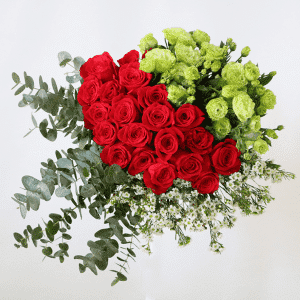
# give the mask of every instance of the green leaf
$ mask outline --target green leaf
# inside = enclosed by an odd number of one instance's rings
[[[21,241],[21,245],[25,248],[28,248],[28,244],[26,239],[24,239]]]
[[[60,263],[63,263],[64,262],[64,258],[65,257],[61,256],[58,258],[60,259]]]
[[[17,244],[15,244],[13,245],[17,248],[20,248],[21,246]]]
[[[112,281],[111,286],[113,286],[119,282],[120,280],[118,277],[116,278]]]
[[[86,270],[86,266],[82,265],[83,264],[79,263],[79,269],[80,273],[84,273]]]
[[[14,72],[12,74],[12,78],[14,82],[18,84],[19,82],[20,84],[20,79],[18,75]]]
[[[34,240],[38,240],[42,238],[43,236],[43,232],[41,227],[35,227],[37,228],[33,229],[32,234],[31,232],[32,237]]]
[[[71,61],[72,59],[71,55],[67,52],[66,51],[62,51],[58,53],[58,56],[59,64],[61,67],[65,67],[67,63]]]
[[[50,128],[47,134],[47,137],[46,137],[49,141],[53,141],[52,142],[56,140],[57,136],[57,130],[51,129]]]
[[[59,248],[66,251],[69,249],[69,245],[66,243],[59,243]]]
[[[57,158],[58,159],[62,158],[62,156],[58,150],[57,151],[56,149],[55,154]]]
[[[83,169],[83,174],[86,178],[87,177],[89,176],[89,172],[85,166]]]
[[[100,219],[100,217],[96,209],[97,208],[91,208],[90,207],[89,212],[95,219]]]
[[[26,218],[27,210],[25,206],[21,204],[20,205],[20,210],[22,218],[25,219]]]
[[[51,78],[51,81],[53,89],[56,95],[57,93],[58,95],[58,90],[56,82],[54,78]]]
[[[119,257],[116,258],[119,260],[125,262],[127,260],[122,259]]]
[[[64,197],[70,194],[71,192],[71,190],[65,187],[61,186],[62,187],[57,188],[55,191],[56,196],[59,197]]]
[[[44,255],[48,256],[52,254],[52,248],[51,247],[47,247],[43,249],[42,252]]]
[[[20,201],[26,203],[27,201],[27,199],[25,195],[19,193],[15,193],[14,196]]]
[[[95,237],[102,238],[111,238],[114,234],[114,232],[112,228],[108,228],[106,229],[102,229],[98,231],[94,234]]]
[[[39,193],[41,198],[47,201],[49,201],[51,198],[51,194],[48,186],[45,182],[41,181],[37,184],[36,188],[36,192]]]
[[[63,233],[62,236],[64,239],[69,240],[72,238],[71,236],[65,233]]]
[[[47,100],[48,98],[46,91],[44,89],[40,89],[38,92],[38,96],[43,100]]]
[[[38,193],[32,192],[27,190],[26,194],[27,200],[30,206],[30,208],[31,208],[35,211],[37,211],[39,209],[40,203],[40,195]]]
[[[31,115],[32,121],[35,127],[39,127],[37,125],[37,122],[32,113]]]
[[[118,277],[120,281],[127,281],[127,277],[121,273],[119,272],[117,272]]]
[[[46,228],[46,232],[47,230],[49,234],[53,236],[58,232],[59,228],[59,223],[53,223],[53,221],[49,220]]]
[[[32,91],[34,88],[34,82],[32,78],[33,77],[27,76],[25,78],[25,83],[26,87],[31,89]]]
[[[44,119],[39,125],[39,129],[42,135],[46,138],[47,138],[47,129],[48,123],[47,119]]]
[[[49,243],[51,241],[44,239],[39,240],[43,243]]]
[[[128,248],[127,247],[128,252],[133,256],[136,257],[136,255],[133,251],[132,249]]]
[[[84,198],[88,198],[96,194],[97,192],[95,188],[92,184],[87,184],[83,186],[80,193]]]
[[[13,94],[16,95],[17,95],[24,91],[26,86],[24,85],[26,84],[23,85],[17,89],[15,93]]]
[[[79,132],[80,133],[83,126],[82,124],[81,126],[77,126],[75,130],[73,131],[71,135],[71,139],[72,139],[78,136]]]
[[[25,101],[32,103],[34,100],[31,95],[29,95],[23,94],[23,99],[25,99]]]
[[[78,74],[77,74],[70,76],[66,76],[66,81],[70,83],[74,83],[78,82],[81,78],[82,77]]]
[[[33,232],[32,227],[29,225],[27,225],[27,229],[30,234]]]
[[[73,168],[73,166],[72,161],[66,158],[60,158],[59,160],[58,158],[57,165],[60,168],[66,168],[70,170],[74,169]]]
[[[24,107],[28,105],[28,102],[27,104],[26,100],[23,99],[18,102],[18,107]]]
[[[85,61],[82,57],[78,56],[73,59],[74,67],[75,69],[79,71],[81,66],[85,63]]]
[[[15,233],[13,234],[15,239],[16,239],[17,242],[22,242],[20,241],[24,238],[23,237],[22,235],[18,233]]]
[[[42,88],[43,85],[43,80],[41,74],[39,77],[39,83],[41,90],[43,87]]]
[[[60,174],[72,182],[75,182],[75,180],[71,177],[64,173],[65,172],[60,171]]]

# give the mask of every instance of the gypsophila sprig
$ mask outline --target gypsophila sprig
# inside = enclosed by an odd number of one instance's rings
[[[82,220],[82,209],[88,209],[91,216],[98,220],[104,215],[105,228],[100,229],[94,234],[96,241],[89,240],[87,244],[91,251],[85,255],[75,255],[73,259],[80,259],[79,270],[83,274],[87,267],[96,275],[107,268],[109,259],[118,253],[119,270],[109,270],[117,274],[111,285],[128,280],[123,271],[127,272],[128,259],[136,257],[133,246],[139,249],[133,242],[139,234],[145,241],[140,249],[150,255],[154,235],[162,235],[165,228],[174,231],[180,248],[190,245],[191,239],[184,231],[200,232],[209,229],[211,238],[209,250],[220,255],[225,248],[219,241],[223,227],[232,228],[237,219],[234,214],[239,207],[243,216],[262,214],[270,201],[275,200],[270,194],[270,186],[257,185],[255,178],[271,179],[272,183],[280,182],[284,179],[295,179],[295,174],[283,170],[271,160],[263,161],[261,155],[266,153],[272,145],[271,139],[280,139],[276,132],[284,129],[283,124],[273,128],[261,128],[261,120],[269,109],[274,109],[277,102],[275,94],[264,87],[276,76],[276,71],[261,75],[258,65],[250,61],[243,64],[242,60],[250,55],[250,47],[246,46],[241,51],[241,56],[234,62],[230,62],[230,53],[236,50],[237,46],[230,37],[218,46],[210,43],[210,36],[199,29],[188,32],[181,28],[168,28],[163,31],[166,46],[159,45],[152,33],[145,34],[138,45],[141,52],[131,50],[115,62],[107,51],[86,60],[78,56],[74,58],[66,51],[58,53],[59,67],[71,66],[74,70],[65,74],[69,86],[58,88],[55,79],[51,79],[52,93],[40,75],[38,89],[34,85],[34,80],[24,72],[24,83],[14,71],[12,78],[17,88],[15,96],[29,88],[17,106],[22,107],[29,105],[33,109],[42,109],[48,113],[52,128],[48,128],[48,120],[44,119],[38,124],[35,116],[31,116],[34,127],[25,136],[38,127],[43,137],[52,143],[56,140],[58,130],[70,135],[74,144],[80,144],[74,149],[55,151],[56,161],[51,158],[42,163],[41,180],[28,175],[21,177],[26,194],[16,193],[12,198],[19,206],[21,215],[24,220],[29,210],[37,211],[42,204],[41,200],[49,201],[53,195],[71,201],[74,207],[61,208],[62,214],[50,213],[48,222],[44,222],[45,230],[39,225],[33,229],[29,224],[22,234],[15,232],[14,237],[18,243],[14,246],[27,248],[30,237],[36,248],[38,240],[44,244],[42,251],[44,258],[59,258],[62,264],[69,255],[67,241],[73,237],[66,232],[79,212]],[[53,242],[61,238],[59,249],[53,254]],[[80,81],[80,87],[75,89],[72,84]],[[132,233],[123,233],[124,225]],[[79,178],[83,183],[77,187]],[[258,187],[253,186],[249,181],[253,181]],[[37,94],[30,95],[35,88]],[[70,189],[74,183],[75,192]],[[83,125],[76,124],[83,121]]]

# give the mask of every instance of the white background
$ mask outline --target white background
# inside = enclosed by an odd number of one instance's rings
[[[299,115],[300,111],[299,86],[299,54],[300,6],[298,0],[272,1],[222,1],[162,1],[99,1],[14,1],[1,1],[0,13],[1,69],[1,137],[0,182],[1,198],[0,221],[1,230],[0,243],[1,262],[0,285],[0,299],[52,299],[161,300],[228,299],[232,300],[249,299],[286,299],[293,300],[300,299],[300,237],[299,148],[300,144]],[[48,223],[50,213],[61,213],[60,208],[74,207],[71,202],[55,196],[48,202],[42,200],[38,212],[31,210],[24,221],[17,209],[18,204],[11,199],[14,193],[24,193],[21,177],[27,174],[41,180],[40,164],[50,158],[56,161],[55,150],[76,148],[71,137],[59,132],[56,142],[51,142],[44,138],[36,128],[28,137],[22,138],[33,127],[30,107],[21,108],[17,106],[22,96],[14,96],[12,72],[16,72],[24,83],[24,71],[33,78],[37,88],[40,74],[51,89],[51,77],[55,78],[58,86],[68,87],[64,73],[72,71],[70,66],[59,68],[57,55],[61,50],[86,59],[108,51],[116,63],[126,53],[133,49],[139,50],[138,43],[147,34],[152,32],[159,44],[164,45],[163,28],[180,27],[188,31],[199,29],[209,34],[212,44],[218,46],[230,36],[237,45],[236,51],[232,53],[231,61],[236,61],[243,47],[250,46],[250,55],[243,60],[243,65],[250,60],[259,66],[261,74],[277,70],[277,74],[266,87],[272,90],[277,97],[277,104],[261,121],[262,128],[275,128],[279,125],[284,125],[285,129],[278,133],[279,138],[272,141],[272,146],[262,159],[273,159],[285,170],[296,174],[296,179],[276,184],[257,179],[258,184],[271,185],[271,195],[277,199],[271,202],[262,216],[242,217],[237,207],[237,223],[232,229],[223,229],[223,238],[219,240],[227,248],[220,256],[208,251],[210,240],[209,231],[198,233],[185,232],[193,238],[189,246],[179,249],[174,232],[165,228],[163,236],[154,236],[151,257],[136,248],[136,262],[129,259],[128,281],[109,286],[116,274],[108,270],[120,270],[116,256],[109,260],[108,268],[95,276],[88,268],[84,274],[79,273],[78,265],[82,260],[74,260],[74,255],[84,255],[90,252],[86,241],[95,240],[94,233],[104,227],[103,220],[95,220],[85,209],[82,221],[79,216],[71,225],[69,256],[62,265],[58,259],[43,258],[40,241],[37,248],[30,241],[28,248],[15,249],[13,232],[22,233],[29,223],[34,229],[39,224],[44,228],[42,218]],[[35,116],[39,124],[45,117],[49,122],[48,114],[41,110]],[[52,248],[57,252],[59,239]]]

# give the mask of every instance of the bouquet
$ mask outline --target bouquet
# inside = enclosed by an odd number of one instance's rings
[[[57,87],[55,80],[51,79],[53,92],[49,91],[48,84],[39,76],[39,88],[35,88],[33,79],[24,72],[24,84],[16,73],[11,74],[16,86],[21,84],[14,95],[22,93],[27,88],[31,89],[19,103],[19,107],[29,106],[37,111],[42,109],[48,113],[52,128],[47,128],[49,120],[45,119],[38,125],[32,114],[34,126],[39,129],[43,137],[54,142],[59,130],[70,136],[79,147],[67,151],[55,152],[56,160],[50,159],[41,163],[44,168],[40,169],[42,181],[27,175],[21,178],[27,195],[16,193],[12,198],[19,206],[21,216],[25,219],[27,211],[39,209],[41,199],[49,201],[54,194],[71,202],[75,207],[61,208],[62,214],[50,213],[44,229],[39,225],[33,229],[29,224],[22,234],[14,233],[17,248],[21,247],[27,248],[30,236],[35,248],[39,240],[42,244],[42,253],[48,258],[58,258],[62,264],[65,256],[69,257],[67,240],[72,238],[67,231],[79,212],[82,220],[81,209],[89,208],[89,213],[97,220],[103,215],[108,228],[100,229],[94,235],[97,240],[87,242],[90,253],[73,257],[82,261],[79,265],[79,270],[82,274],[88,268],[97,276],[97,269],[104,271],[108,265],[108,259],[120,252],[126,257],[118,257],[120,270],[109,270],[117,274],[111,285],[128,280],[122,271],[127,272],[128,258],[134,259],[133,239],[140,234],[148,241],[141,248],[151,255],[150,243],[153,239],[153,234],[162,234],[165,227],[174,230],[180,247],[190,244],[190,237],[185,235],[181,227],[193,231],[210,230],[211,240],[209,249],[220,254],[225,248],[218,240],[223,234],[219,231],[222,227],[233,227],[235,207],[239,207],[244,215],[263,213],[266,204],[275,199],[269,195],[269,186],[254,187],[245,181],[258,177],[278,182],[283,178],[295,179],[295,174],[283,171],[271,160],[263,161],[261,155],[266,153],[271,145],[270,139],[278,139],[276,132],[285,128],[280,124],[276,129],[262,128],[260,122],[269,109],[274,109],[276,97],[272,91],[264,87],[272,80],[276,72],[261,75],[258,66],[249,61],[243,65],[241,60],[249,55],[250,47],[243,48],[237,62],[230,62],[230,53],[236,49],[236,44],[229,38],[218,46],[211,44],[209,34],[199,30],[188,32],[181,28],[169,28],[164,30],[165,46],[159,45],[151,32],[141,39],[139,46],[142,58],[137,50],[131,50],[115,63],[107,51],[86,60],[78,56],[73,59],[68,52],[63,51],[58,54],[59,66],[71,65],[74,69],[73,74],[66,77],[69,87]],[[54,237],[62,238],[57,249],[53,249]],[[133,233],[123,233],[123,225]],[[77,182],[80,178],[83,184],[77,189]],[[72,85],[77,82],[81,84],[78,89]],[[217,214],[223,215],[222,221],[216,218]],[[70,189],[74,183],[76,195]]]

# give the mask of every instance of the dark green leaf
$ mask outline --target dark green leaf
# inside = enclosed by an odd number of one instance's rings
[[[79,269],[80,273],[84,273],[86,270],[86,266],[82,265],[83,264],[79,263]]]
[[[22,242],[20,241],[24,238],[23,237],[22,235],[18,233],[14,233],[14,238],[15,238],[17,242]]]
[[[24,239],[21,241],[21,245],[25,248],[28,248],[28,244],[26,239]]]
[[[57,130],[51,129],[49,129],[48,133],[46,138],[50,141],[52,141],[52,142],[56,140],[57,136]]]
[[[112,228],[108,228],[106,229],[102,229],[98,231],[94,234],[95,237],[102,238],[111,238],[114,234],[114,232]]]
[[[13,94],[16,95],[17,95],[24,91],[26,86],[24,85],[26,84],[23,85],[17,89],[15,93]]]
[[[47,247],[43,249],[42,252],[44,255],[48,256],[52,254],[52,248],[51,247]]]
[[[51,78],[51,81],[53,89],[56,95],[57,93],[58,95],[58,89],[54,78]]]
[[[63,263],[64,261],[64,257],[62,256],[59,257],[60,263]]]
[[[13,245],[17,248],[20,248],[21,246],[17,244],[15,244]]]
[[[20,79],[18,75],[14,72],[12,74],[12,78],[14,82],[18,84],[19,82],[20,84]]]
[[[119,260],[125,262],[127,260],[122,259],[119,257],[116,258]]]
[[[47,243],[51,241],[44,239],[39,240],[43,243]]]
[[[100,219],[100,217],[96,209],[95,208],[91,208],[90,207],[89,212],[95,219]]]
[[[47,230],[49,234],[54,236],[58,231],[59,229],[59,223],[53,223],[53,221],[49,220],[46,228],[46,232]]]
[[[29,225],[27,225],[27,229],[30,234],[33,232],[31,231],[33,231],[31,226]]]
[[[62,236],[64,239],[69,240],[72,238],[71,236],[65,233],[63,233]]]
[[[77,213],[75,211],[71,211],[70,213],[73,218],[76,219],[77,217]]]
[[[65,220],[70,224],[72,224],[72,220],[70,216],[66,214],[65,215]]]
[[[132,249],[128,248],[127,247],[128,252],[133,256],[136,257],[136,255],[133,251]]]
[[[42,135],[46,138],[47,138],[47,129],[48,123],[47,119],[45,119],[39,124],[39,128]]]
[[[33,229],[32,234],[31,232],[32,237],[34,240],[38,240],[42,238],[43,236],[43,232],[41,227],[35,227],[37,228]]]
[[[56,149],[55,154],[57,158],[58,159],[62,158],[62,156],[58,150],[57,151]]]
[[[71,190],[65,187],[61,186],[62,187],[57,188],[55,191],[56,196],[59,197],[64,197],[70,194],[71,192]]]
[[[65,233],[67,230],[64,228],[60,228],[59,231]]]
[[[32,78],[33,77],[27,76],[25,78],[25,83],[26,87],[31,89],[32,91],[34,88],[34,82]]]
[[[111,286],[113,286],[119,282],[120,280],[118,277],[116,278],[112,281]]]
[[[127,279],[127,277],[121,273],[119,272],[117,272],[118,277],[120,281],[126,281]]]
[[[67,63],[71,61],[72,59],[71,55],[67,52],[66,51],[62,51],[58,53],[58,56],[59,64],[61,67],[65,67]]]
[[[59,243],[59,248],[66,251],[69,249],[69,245],[66,243]]]

